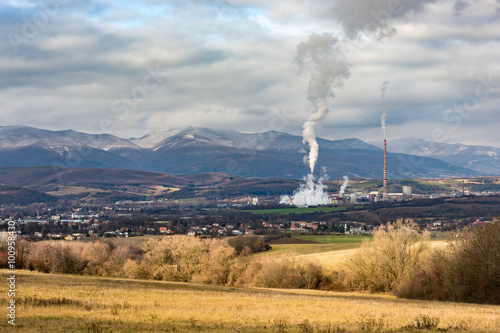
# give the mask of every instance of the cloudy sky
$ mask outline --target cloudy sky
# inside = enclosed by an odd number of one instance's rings
[[[427,140],[500,146],[500,0],[295,0],[279,1],[249,0],[145,0],[141,1],[3,0],[0,5],[0,126],[23,125],[55,130],[71,129],[92,133],[109,133],[124,137],[141,136],[151,131],[191,126],[257,132],[273,129],[298,135],[313,109],[306,97],[313,65],[298,67],[297,62],[297,46],[314,34],[330,34],[340,42],[335,50],[349,66],[350,76],[331,89],[335,96],[328,99],[329,114],[317,130],[319,136],[331,139],[355,137],[368,141],[381,140],[380,119],[385,102],[387,106],[388,139],[415,137]],[[381,95],[381,85],[389,80],[384,100]]]

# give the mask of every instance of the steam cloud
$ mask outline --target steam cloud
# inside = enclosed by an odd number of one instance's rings
[[[326,190],[327,186],[323,184],[321,180],[316,183],[315,184],[311,176],[310,175],[306,183],[300,185],[298,189],[294,191],[292,197],[285,195],[281,196],[280,200],[280,204],[285,204],[294,205],[300,207],[307,207],[312,206],[327,205],[331,203],[331,201]]]
[[[385,140],[387,138],[386,131],[387,108],[387,104],[385,102],[385,94],[388,86],[390,82],[388,81],[384,81],[381,87],[381,95],[384,100],[383,111],[383,113],[381,117],[381,124]]]
[[[344,181],[342,186],[341,187],[339,192],[339,196],[341,196],[342,197],[345,193],[345,191],[348,185],[349,181],[349,179],[347,175],[343,177]]]
[[[308,120],[303,124],[303,142],[309,145],[310,151],[306,158],[312,175],[317,161],[319,148],[316,138],[315,128],[329,113],[327,99],[334,96],[332,86],[341,87],[343,83],[350,75],[349,67],[342,52],[339,39],[328,33],[322,34],[311,34],[308,40],[298,45],[297,50],[297,62],[301,70],[306,64],[313,67],[307,93],[307,97],[314,109]],[[422,12],[428,4],[437,3],[440,0],[406,0],[402,3],[392,0],[338,0],[332,9],[333,17],[342,25],[347,41],[360,39],[362,34],[368,35],[378,40],[395,35],[397,30],[391,25],[391,20]],[[280,203],[301,206],[308,206],[326,204],[331,203],[325,191],[326,187],[320,180],[316,185],[311,175],[306,184],[302,184],[294,193],[291,198],[287,194],[281,197]],[[348,183],[348,178],[346,175],[340,193],[344,193]],[[385,110],[381,120],[385,135],[385,121],[387,116]],[[384,99],[386,86],[383,86],[382,93]]]
[[[339,48],[339,40],[328,33],[320,34],[313,34],[309,37],[308,41],[300,43],[297,48],[297,62],[301,70],[307,63],[313,66],[307,93],[307,98],[311,103],[314,108],[314,112],[310,116],[303,126],[303,141],[309,145],[310,151],[308,157],[308,162],[312,174],[314,170],[318,157],[319,147],[316,138],[315,128],[327,115],[329,111],[327,101],[327,97],[334,97],[331,86],[341,87],[344,80],[350,76],[349,67],[344,58],[342,52]]]

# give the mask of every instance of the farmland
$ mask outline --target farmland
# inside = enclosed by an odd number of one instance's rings
[[[153,332],[157,331],[174,332],[329,332],[388,331],[415,331],[419,323],[425,322],[433,330],[484,332],[497,332],[500,328],[500,306],[401,300],[392,296],[303,290],[291,290],[251,289],[205,286],[181,283],[45,274],[22,271],[18,273],[19,289],[17,296],[17,309],[16,327],[10,327],[5,318],[0,324],[2,332]],[[7,297],[5,292],[0,297],[1,306],[6,307]],[[0,277],[4,281],[8,272],[1,270]]]
[[[346,211],[353,208],[351,207],[343,206],[341,207],[320,207],[298,208],[287,208],[265,209],[245,210],[242,212],[249,212],[257,214],[279,214],[283,215],[296,214],[319,213],[326,213]],[[356,206],[355,209],[361,208],[363,206]]]

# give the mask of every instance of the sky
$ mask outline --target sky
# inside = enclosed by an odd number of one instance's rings
[[[191,126],[236,130],[250,133],[274,130],[301,135],[303,125],[315,108],[307,96],[314,64],[297,62],[298,47],[313,35],[329,34],[337,41],[335,58],[341,59],[348,67],[349,74],[332,86],[327,100],[329,112],[316,129],[317,136],[330,139],[357,138],[367,141],[382,141],[381,116],[385,107],[388,140],[413,137],[434,142],[476,144],[500,147],[500,0],[298,0],[276,1],[252,0],[145,0],[139,1],[1,0],[0,8],[0,126],[29,126],[53,130],[71,129],[89,133],[108,133],[123,137],[140,137],[150,132]]]

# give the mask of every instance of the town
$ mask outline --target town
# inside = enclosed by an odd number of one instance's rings
[[[470,225],[489,223],[492,216],[500,215],[500,196],[470,196],[426,199],[419,198],[405,201],[359,201],[354,204],[346,203],[322,207],[298,208],[286,207],[258,197],[249,198],[245,203],[229,200],[225,202],[217,201],[202,205],[177,202],[144,202],[118,201],[113,204],[100,206],[79,205],[68,207],[52,204],[34,204],[26,206],[13,206],[0,208],[0,241],[7,237],[7,226],[9,221],[16,222],[18,237],[35,241],[48,239],[69,241],[86,239],[116,237],[135,237],[145,235],[167,235],[182,234],[194,236],[213,237],[247,235],[327,234],[368,235],[379,225],[395,220],[401,216],[414,219],[418,224],[420,230],[428,230],[435,236],[442,236],[444,232]]]

